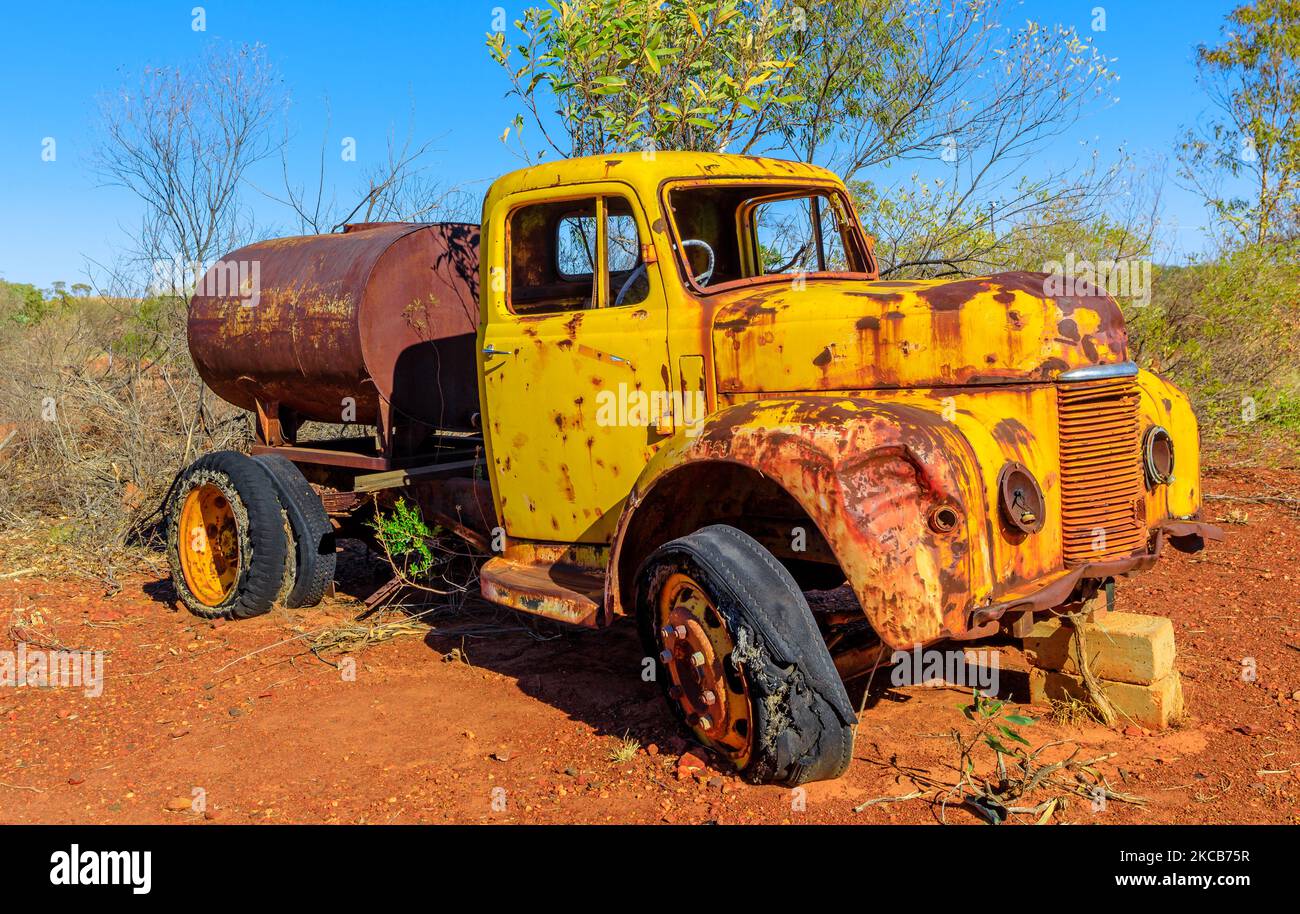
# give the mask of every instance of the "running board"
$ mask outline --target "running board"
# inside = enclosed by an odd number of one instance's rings
[[[486,600],[518,610],[574,625],[594,628],[601,624],[604,595],[604,574],[561,563],[524,563],[497,556],[485,563],[480,570],[480,589]]]

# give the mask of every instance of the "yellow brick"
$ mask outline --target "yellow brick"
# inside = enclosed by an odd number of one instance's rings
[[[1182,715],[1184,706],[1180,675],[1175,671],[1152,684],[1142,685],[1101,680],[1101,687],[1115,709],[1121,726],[1132,723],[1150,729],[1165,729],[1174,720]],[[1080,677],[1056,671],[1031,668],[1029,677],[1031,704],[1050,708],[1051,700],[1061,701],[1071,699],[1085,701],[1086,690]]]
[[[1118,682],[1146,685],[1163,679],[1172,672],[1175,653],[1174,631],[1170,620],[1164,617],[1123,612],[1107,612],[1083,623],[1090,666],[1097,678]],[[1030,663],[1039,668],[1078,675],[1076,637],[1073,626],[1058,617],[1036,622],[1023,645]]]

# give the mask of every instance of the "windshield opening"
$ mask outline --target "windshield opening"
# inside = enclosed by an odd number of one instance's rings
[[[871,269],[846,200],[839,191],[806,186],[782,186],[769,183],[740,185],[710,183],[672,188],[667,199],[680,239],[679,255],[685,271],[697,287],[710,288],[762,276],[806,276],[820,274],[869,274]]]

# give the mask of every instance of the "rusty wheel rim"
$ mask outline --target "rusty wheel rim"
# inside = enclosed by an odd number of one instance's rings
[[[181,512],[178,549],[182,571],[189,591],[204,605],[214,607],[224,602],[237,581],[239,569],[238,527],[233,509],[224,492],[214,484],[204,484],[188,492]]]
[[[743,768],[750,756],[753,734],[753,715],[744,676],[726,663],[734,650],[734,641],[722,616],[697,582],[684,573],[673,573],[660,590],[657,608],[657,636],[661,649],[660,660],[670,676],[669,696],[678,704],[689,726],[705,745],[723,754],[738,768]]]

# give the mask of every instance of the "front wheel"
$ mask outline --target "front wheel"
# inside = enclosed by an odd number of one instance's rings
[[[713,525],[659,547],[643,564],[637,578],[637,606],[643,641],[657,659],[658,675],[673,709],[698,740],[727,759],[751,782],[793,785],[842,776],[850,761],[856,717],[810,610],[789,572],[758,542],[733,526]]]

